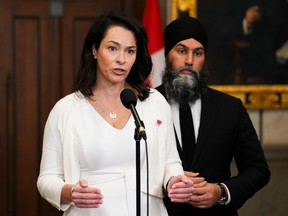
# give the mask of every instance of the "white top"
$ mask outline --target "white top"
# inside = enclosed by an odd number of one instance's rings
[[[72,93],[59,101],[52,110],[45,125],[42,160],[37,185],[39,191],[44,198],[57,208],[65,211],[64,215],[93,215],[110,216],[119,215],[128,216],[136,214],[136,186],[135,147],[134,132],[135,126],[132,114],[124,128],[120,130],[113,127],[103,119],[80,93]],[[136,108],[140,118],[144,123],[147,136],[149,167],[149,194],[154,196],[149,196],[150,215],[168,215],[162,200],[165,185],[171,176],[183,174],[183,171],[176,147],[170,108],[163,96],[153,88],[149,98],[142,102],[138,100]],[[84,209],[79,209],[74,206],[60,204],[61,189],[65,183],[74,184],[81,179],[86,179],[91,186],[96,186],[101,190],[104,197],[103,202],[100,208]],[[140,143],[141,151],[141,211],[142,215],[146,214],[146,167],[145,144],[143,138]]]

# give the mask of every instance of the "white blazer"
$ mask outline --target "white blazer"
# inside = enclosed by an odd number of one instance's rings
[[[37,186],[40,193],[47,201],[60,210],[64,211],[68,209],[70,205],[60,205],[61,190],[64,184],[74,184],[78,182],[80,178],[80,169],[77,158],[75,130],[73,126],[77,123],[80,113],[81,106],[87,106],[87,101],[81,93],[76,92],[66,96],[57,102],[50,113],[45,126],[43,142],[43,149],[39,175],[37,182]],[[149,98],[142,102],[138,100],[136,108],[141,119],[144,123],[147,136],[149,163],[149,194],[162,198],[165,194],[165,187],[169,179],[173,176],[184,174],[180,159],[177,151],[174,131],[171,116],[171,112],[170,107],[163,96],[156,89],[152,89]],[[146,192],[146,161],[142,158],[141,165],[141,191]]]

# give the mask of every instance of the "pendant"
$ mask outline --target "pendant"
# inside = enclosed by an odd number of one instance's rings
[[[117,115],[115,112],[110,112],[109,117],[110,115],[110,118],[114,119],[115,117],[116,119]]]

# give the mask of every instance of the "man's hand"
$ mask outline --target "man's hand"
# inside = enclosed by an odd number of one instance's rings
[[[196,188],[203,187],[208,183],[206,182],[204,177],[199,177],[199,173],[189,172],[191,171],[185,171],[185,175],[191,180],[193,181],[193,187]]]
[[[193,189],[193,194],[188,202],[188,204],[198,208],[209,208],[215,205],[218,201],[220,199],[221,193],[220,187],[216,184],[208,183],[207,182],[203,177],[199,177],[199,173],[190,172],[186,171],[184,174],[194,182],[193,186],[194,190]]]
[[[207,183],[202,187],[201,188],[200,183],[197,188],[195,184],[194,186],[194,190],[190,200],[188,203],[189,204],[197,208],[209,208],[213,206],[217,203],[220,198],[221,194],[221,190],[219,186],[217,184],[209,183],[205,182]]]

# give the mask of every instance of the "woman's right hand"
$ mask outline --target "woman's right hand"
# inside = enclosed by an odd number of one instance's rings
[[[75,205],[76,207],[81,208],[99,208],[100,206],[103,202],[103,195],[101,194],[101,190],[98,188],[93,187],[89,187],[87,181],[83,179],[76,184],[76,185],[71,187],[70,192],[71,190],[71,200]]]

